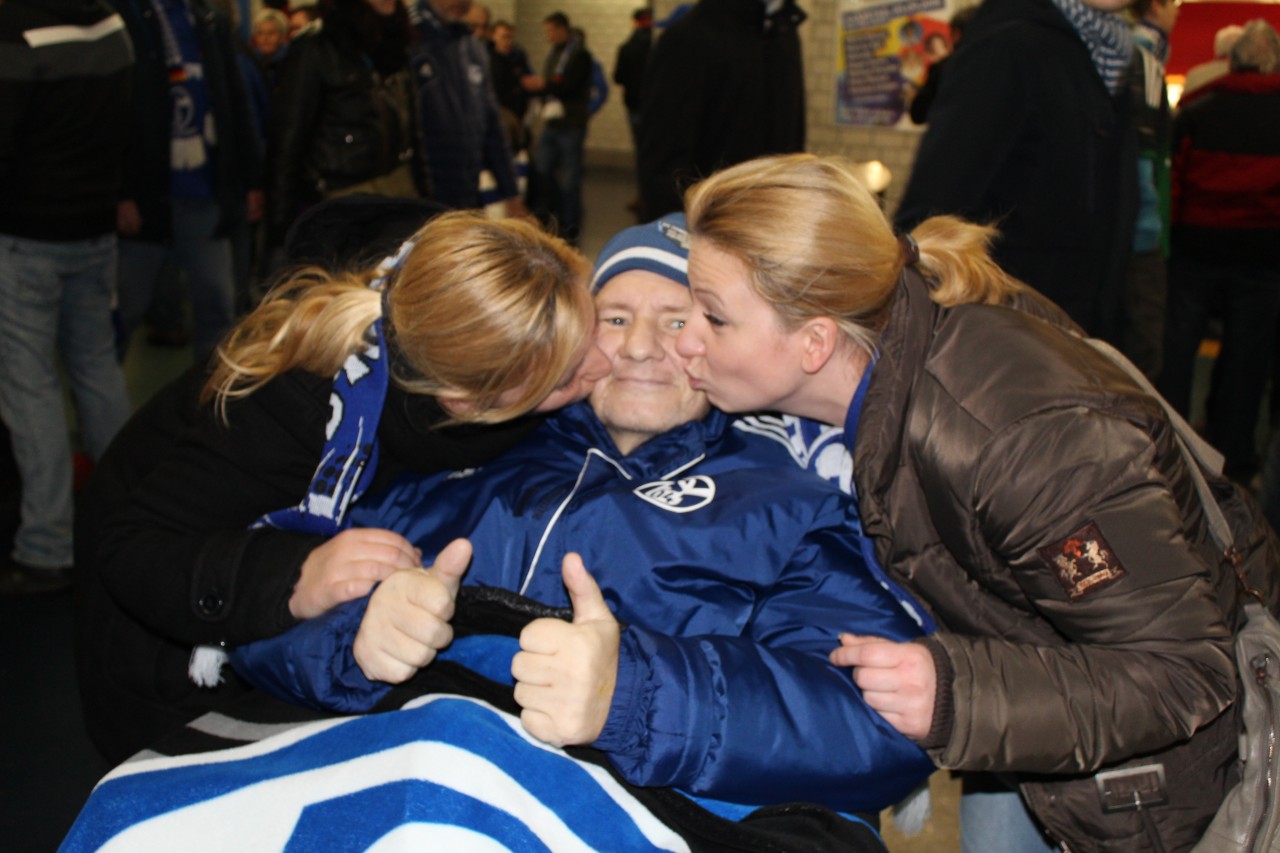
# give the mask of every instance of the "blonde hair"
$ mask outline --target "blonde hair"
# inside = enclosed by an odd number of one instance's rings
[[[894,292],[907,260],[900,243],[874,195],[858,180],[850,162],[841,158],[796,154],[760,158],[730,167],[691,187],[685,198],[689,232],[742,261],[750,272],[752,286],[777,312],[785,328],[793,329],[808,319],[820,316],[833,318],[854,343],[871,353],[887,321]],[[997,235],[994,228],[972,224],[954,217],[942,216],[927,220],[911,232],[919,247],[918,269],[931,283],[932,300],[944,305],[1005,302],[1024,287],[990,260],[989,243]]]
[[[567,243],[520,219],[494,220],[474,211],[455,211],[433,218],[415,234],[416,244],[386,285],[384,331],[389,347],[400,356],[391,362],[393,380],[410,393],[453,397],[468,404],[465,411],[454,412],[449,421],[496,423],[530,412],[561,383],[591,333],[595,317],[587,285],[589,262]],[[364,347],[369,326],[382,315],[384,295],[368,288],[376,269],[344,274],[311,267],[294,272],[230,333],[217,350],[217,363],[201,397],[213,401],[224,420],[227,402],[247,396],[288,370],[301,369],[320,376],[334,376],[348,356]],[[502,393],[519,388],[516,398],[498,406]]]

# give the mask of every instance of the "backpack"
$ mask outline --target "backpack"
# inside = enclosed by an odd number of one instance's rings
[[[595,57],[591,56],[592,69],[590,86],[588,98],[588,116],[592,116],[600,110],[609,96],[610,88],[603,65]]]

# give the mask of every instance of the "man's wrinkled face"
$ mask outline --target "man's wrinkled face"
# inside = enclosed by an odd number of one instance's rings
[[[653,272],[632,269],[609,280],[597,295],[597,344],[611,364],[610,373],[597,382],[590,397],[591,405],[622,453],[628,453],[651,438],[687,422],[701,418],[710,410],[705,394],[693,389],[684,371],[685,362],[675,351],[675,342],[693,307],[689,288]]]

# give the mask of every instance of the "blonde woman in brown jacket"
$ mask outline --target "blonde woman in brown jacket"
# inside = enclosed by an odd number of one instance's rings
[[[1236,775],[1236,676],[1230,645],[1239,613],[1234,576],[1224,572],[1165,411],[1112,361],[1088,344],[1060,310],[1003,273],[986,254],[996,231],[944,216],[928,220],[900,239],[844,161],[796,155],[752,161],[723,171],[691,189],[685,201],[692,242],[689,274],[696,307],[677,344],[694,384],[727,412],[772,409],[844,426],[863,523],[882,565],[926,604],[944,628],[921,642],[897,643],[869,637],[843,637],[831,660],[849,667],[869,702],[894,726],[927,749],[939,767],[1009,774],[1051,837],[1077,851],[1187,850],[1196,842]],[[1124,770],[1150,791],[1142,811],[1099,794],[1098,773]]]

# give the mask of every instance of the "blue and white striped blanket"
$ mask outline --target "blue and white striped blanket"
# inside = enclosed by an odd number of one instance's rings
[[[141,758],[118,767],[98,785],[62,846],[63,851],[110,851],[345,850],[689,851],[688,842],[654,816],[602,767],[581,762],[526,735],[517,718],[481,701],[462,696],[430,696],[396,712],[311,722],[241,747],[190,756]]]

